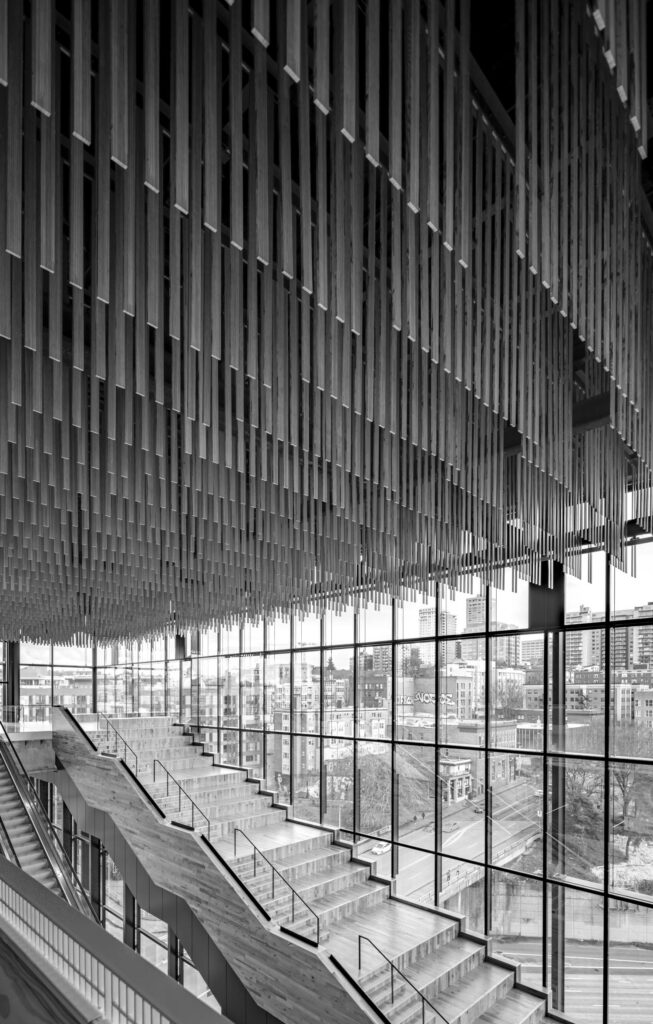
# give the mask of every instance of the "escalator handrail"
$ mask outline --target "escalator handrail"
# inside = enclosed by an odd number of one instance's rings
[[[19,866],[20,866],[17,854],[14,847],[5,825],[0,817],[0,849],[5,857],[7,859]]]
[[[4,723],[0,722],[0,756],[7,769],[9,777],[37,835],[46,858],[68,902],[77,909],[97,922],[99,918],[67,855],[56,830],[53,826],[16,749],[5,729]],[[10,751],[11,758],[7,757],[6,751]]]

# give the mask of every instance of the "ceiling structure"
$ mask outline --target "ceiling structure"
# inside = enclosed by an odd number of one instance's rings
[[[6,0],[0,3],[0,637],[65,642],[84,636],[104,642],[259,615],[430,591],[438,579],[461,584],[470,573],[495,582],[505,567],[539,582],[542,563],[553,558],[575,572],[583,543],[599,543],[621,564],[630,517],[646,530],[651,523],[653,266],[649,210],[640,185],[647,140],[646,2],[515,0],[515,40],[502,40],[515,75],[515,122],[498,104],[470,50],[471,0],[250,1]]]

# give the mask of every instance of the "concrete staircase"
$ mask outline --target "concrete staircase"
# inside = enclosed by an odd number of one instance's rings
[[[0,818],[13,847],[20,868],[56,894],[61,895],[61,888],[25,806],[12,780],[4,761],[0,757]]]
[[[354,859],[351,845],[339,841],[334,831],[287,820],[287,810],[274,806],[272,795],[261,792],[259,782],[249,780],[246,769],[219,767],[199,743],[166,718],[142,719],[112,719],[113,725],[138,755],[139,779],[171,819],[190,826],[192,814],[191,798],[209,819],[211,842],[277,923],[315,939],[315,915],[320,921],[320,944],[337,959],[391,1024],[417,1024],[421,1021],[454,1024],[535,1024],[547,1020],[544,993],[519,986],[514,965],[492,957],[491,941],[465,931],[462,917],[393,900],[389,883],[373,877],[374,862]],[[182,787],[189,800],[167,779],[154,759],[161,761]],[[206,833],[207,828],[195,811],[195,828]],[[107,744],[98,733],[100,749]],[[261,852],[255,858],[251,843]]]

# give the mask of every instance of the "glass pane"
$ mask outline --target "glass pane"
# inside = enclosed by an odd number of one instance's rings
[[[294,655],[293,704],[293,730],[301,732],[320,733],[320,653],[319,649],[308,653],[302,653]]]
[[[97,671],[97,710],[105,714],[114,714],[115,705],[114,670],[110,669],[99,668]]]
[[[440,865],[441,887],[439,903],[443,908],[467,916],[466,927],[471,930],[481,932],[485,931],[484,903],[485,905],[484,870],[482,866],[457,860],[444,856],[439,856]]]
[[[266,640],[267,650],[285,650],[290,648],[290,620],[279,617],[267,621],[267,635]]]
[[[254,731],[243,731],[242,736],[242,766],[251,770],[255,778],[262,778],[264,769],[263,762],[263,733]]]
[[[311,820],[319,820],[320,812],[319,800],[320,794],[320,774],[321,762],[319,736],[295,736],[294,741],[293,782],[293,804],[296,817]]]
[[[316,615],[294,616],[294,646],[297,647],[319,646],[321,642],[321,617]]]
[[[167,957],[167,945],[163,946],[144,932],[139,932],[139,943],[141,955],[165,974],[168,966]]]
[[[435,905],[435,879],[436,857],[433,852],[426,852],[421,849],[411,849],[399,847],[399,869],[396,882],[396,891],[397,895],[423,905]],[[381,867],[380,874],[384,876],[390,876],[390,855],[389,851],[380,857],[377,862]]]
[[[200,706],[200,723],[217,723],[218,717],[218,658],[214,656],[197,659],[197,668],[199,684]]]
[[[440,726],[440,739],[443,743],[453,742],[476,744],[485,742],[485,663],[483,659],[467,663],[459,661],[448,662],[446,652],[440,661],[440,704],[442,711]],[[450,646],[450,643],[440,644],[440,648]]]
[[[354,640],[354,612],[352,608],[348,608],[339,615],[333,612],[327,611],[324,618],[325,628],[325,643],[327,646],[334,645],[351,644]]]
[[[231,728],[236,728],[240,726],[239,675],[239,658],[227,658],[219,657],[218,662],[218,677],[217,682],[219,717],[219,721],[222,727]]]
[[[239,654],[240,628],[238,624],[227,627],[220,628],[220,654]]]
[[[21,664],[31,665],[36,664],[51,664],[51,646],[48,644],[34,644],[20,641],[20,656]]]
[[[492,863],[535,874],[542,874],[543,776],[542,758],[501,753],[490,755],[490,780],[491,790],[488,794],[491,818]]]
[[[612,891],[646,896],[650,899],[653,894],[653,766],[627,761],[615,761],[610,764],[610,809],[611,819],[608,824],[610,841],[610,871],[609,884]]]
[[[166,641],[164,636],[152,638],[151,645],[151,653],[152,661],[165,661],[165,649]]]
[[[92,670],[81,668],[66,668],[56,667],[53,671],[53,703],[68,707],[74,714],[83,714],[91,711],[92,697]]]
[[[290,731],[290,655],[267,656],[265,660],[265,722],[267,727],[279,731]]]
[[[649,757],[653,755],[653,663],[653,627],[640,626],[614,628],[611,632],[610,709],[610,752],[614,755]]]
[[[527,669],[518,665],[519,636],[507,635],[492,639],[490,645],[491,658],[490,713],[490,743],[494,746],[506,746],[530,749],[541,749],[543,740],[542,704],[543,694],[543,680],[539,668]]]
[[[485,766],[483,752],[466,750],[458,748],[448,748],[440,752],[438,764],[442,826],[440,850],[450,856],[463,856],[470,859],[484,859],[485,851],[484,806],[483,798],[485,790]]]
[[[180,682],[180,697],[181,705],[179,714],[181,720],[187,722],[196,721],[196,710],[192,704],[192,662],[185,660],[180,662],[181,679]]]
[[[387,743],[376,743],[357,741],[357,774],[359,793],[360,832],[386,839],[390,836],[391,814],[391,745]]]
[[[551,875],[582,881],[587,884],[601,885],[604,873],[603,830],[604,826],[604,771],[602,762],[578,759],[551,758],[549,767],[548,821],[549,837],[549,871]]]
[[[290,803],[290,736],[273,733],[266,733],[266,772],[267,786],[276,792],[278,802],[285,804]]]
[[[21,706],[30,707],[42,705],[50,705],[52,701],[52,670],[49,665],[37,666],[25,665],[21,663],[20,670],[21,675],[20,696]]]
[[[629,619],[647,617],[653,617],[653,601],[651,591],[651,580],[653,576],[653,542],[634,544],[628,548],[628,572],[623,572],[617,569],[611,569],[612,579],[612,609],[611,614],[613,619]]]
[[[555,634],[552,638],[549,687],[552,730],[552,748],[571,752],[603,754],[605,744],[605,691],[604,630],[584,630],[560,635],[560,644]]]
[[[180,673],[179,662],[173,661],[168,661],[167,665],[166,686],[167,695],[166,700],[166,704],[167,714],[178,720],[180,712]]]
[[[547,943],[548,984],[551,989],[551,1007],[564,1013],[567,1018],[585,1024],[601,1024],[603,1016],[603,900],[599,894],[587,893],[552,884],[548,886],[547,899],[548,928]]]
[[[606,582],[606,555],[602,552],[593,552],[582,555],[582,571],[579,579],[567,573],[564,578],[565,596],[565,623],[570,624],[604,621],[606,612],[605,600]]]
[[[107,908],[116,914],[118,918],[122,919],[123,913],[123,882],[122,877],[119,872],[111,857],[107,854],[105,858],[106,871],[105,892],[105,901]],[[120,937],[122,938],[122,928]]]
[[[240,732],[236,730],[224,729],[218,730],[218,749],[217,753],[218,761],[223,764],[234,765],[240,766],[241,762],[240,745]]]
[[[262,652],[264,645],[264,625],[263,620],[252,622],[246,619],[243,623],[242,644],[242,652]]]
[[[608,1018],[609,1024],[633,1024],[650,1020],[653,1001],[653,907],[635,905],[618,900],[608,900],[608,925],[609,933],[608,968],[609,980],[608,995],[609,1007]]]
[[[353,828],[353,792],[354,788],[353,767],[353,744],[351,740],[342,739],[335,742],[325,743],[323,754],[326,778],[326,791],[324,795],[326,806],[324,823],[351,831]]]
[[[361,607],[358,616],[358,641],[364,643],[370,643],[374,641],[392,641],[392,603],[376,605],[371,603]]]
[[[264,664],[263,655],[245,657],[240,658],[240,675],[242,710],[241,708],[242,720],[241,725],[245,727],[252,726],[258,728],[263,728],[263,668]]]
[[[396,781],[398,794],[398,837],[404,843],[430,850],[435,850],[434,820],[436,791],[435,747],[410,744],[397,744],[395,754]]]
[[[485,631],[486,624],[485,615],[485,588],[476,577],[470,576],[459,581],[457,587],[452,587],[442,584],[440,595],[440,607],[441,613],[439,621],[440,635],[444,636],[464,633]]]
[[[139,715],[150,715],[152,712],[152,677],[151,664],[146,665],[141,665],[138,670],[139,684]]]
[[[493,950],[502,956],[521,965],[521,982],[535,986],[542,986],[542,949],[544,898],[543,883],[497,870],[491,870],[491,922],[490,935],[494,938]]]
[[[395,689],[395,714],[397,739],[435,742],[436,701],[435,684],[435,642],[425,642],[417,644],[405,644],[397,649],[398,671]],[[446,714],[447,704],[440,704],[441,717]]]
[[[437,602],[435,596],[426,596],[420,595],[413,597],[407,594],[403,602],[397,602],[395,611],[396,633],[397,639],[414,639],[422,637],[435,640],[437,621]]]
[[[337,749],[338,737],[353,735],[353,666],[354,652],[352,647],[324,651],[324,732],[326,737],[334,737],[335,749]],[[332,740],[327,738],[325,749],[333,745]]]
[[[379,646],[358,648],[358,711],[357,734],[363,738],[380,739],[385,738],[391,724],[390,702],[392,687],[392,645],[379,645]]]
[[[214,655],[218,653],[219,643],[219,631],[214,628],[201,631],[199,639],[200,641],[199,649],[202,656]]]
[[[525,581],[512,574],[511,570],[506,570],[506,581],[505,588],[501,589],[490,588],[490,630],[507,631],[515,629],[526,629],[529,625],[529,584]]]

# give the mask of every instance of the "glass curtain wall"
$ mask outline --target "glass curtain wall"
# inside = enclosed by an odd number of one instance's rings
[[[582,555],[582,579],[565,577],[556,629],[531,629],[528,585],[515,578],[514,589],[495,590],[470,577],[460,589],[438,587],[430,598],[309,617],[241,625],[184,637],[185,660],[173,639],[125,648],[97,649],[97,708],[111,714],[164,712],[197,726],[218,761],[248,766],[296,817],[335,826],[355,842],[358,854],[375,859],[377,873],[396,878],[397,893],[405,899],[466,914],[468,927],[496,936],[496,949],[522,963],[522,978],[552,987],[552,1007],[588,1024],[628,1022],[633,980],[653,1003],[653,545],[642,541],[628,550],[637,575],[615,571],[601,552]],[[24,644],[21,693],[46,696],[55,685],[56,657],[38,657]],[[596,998],[587,999],[587,966]]]

